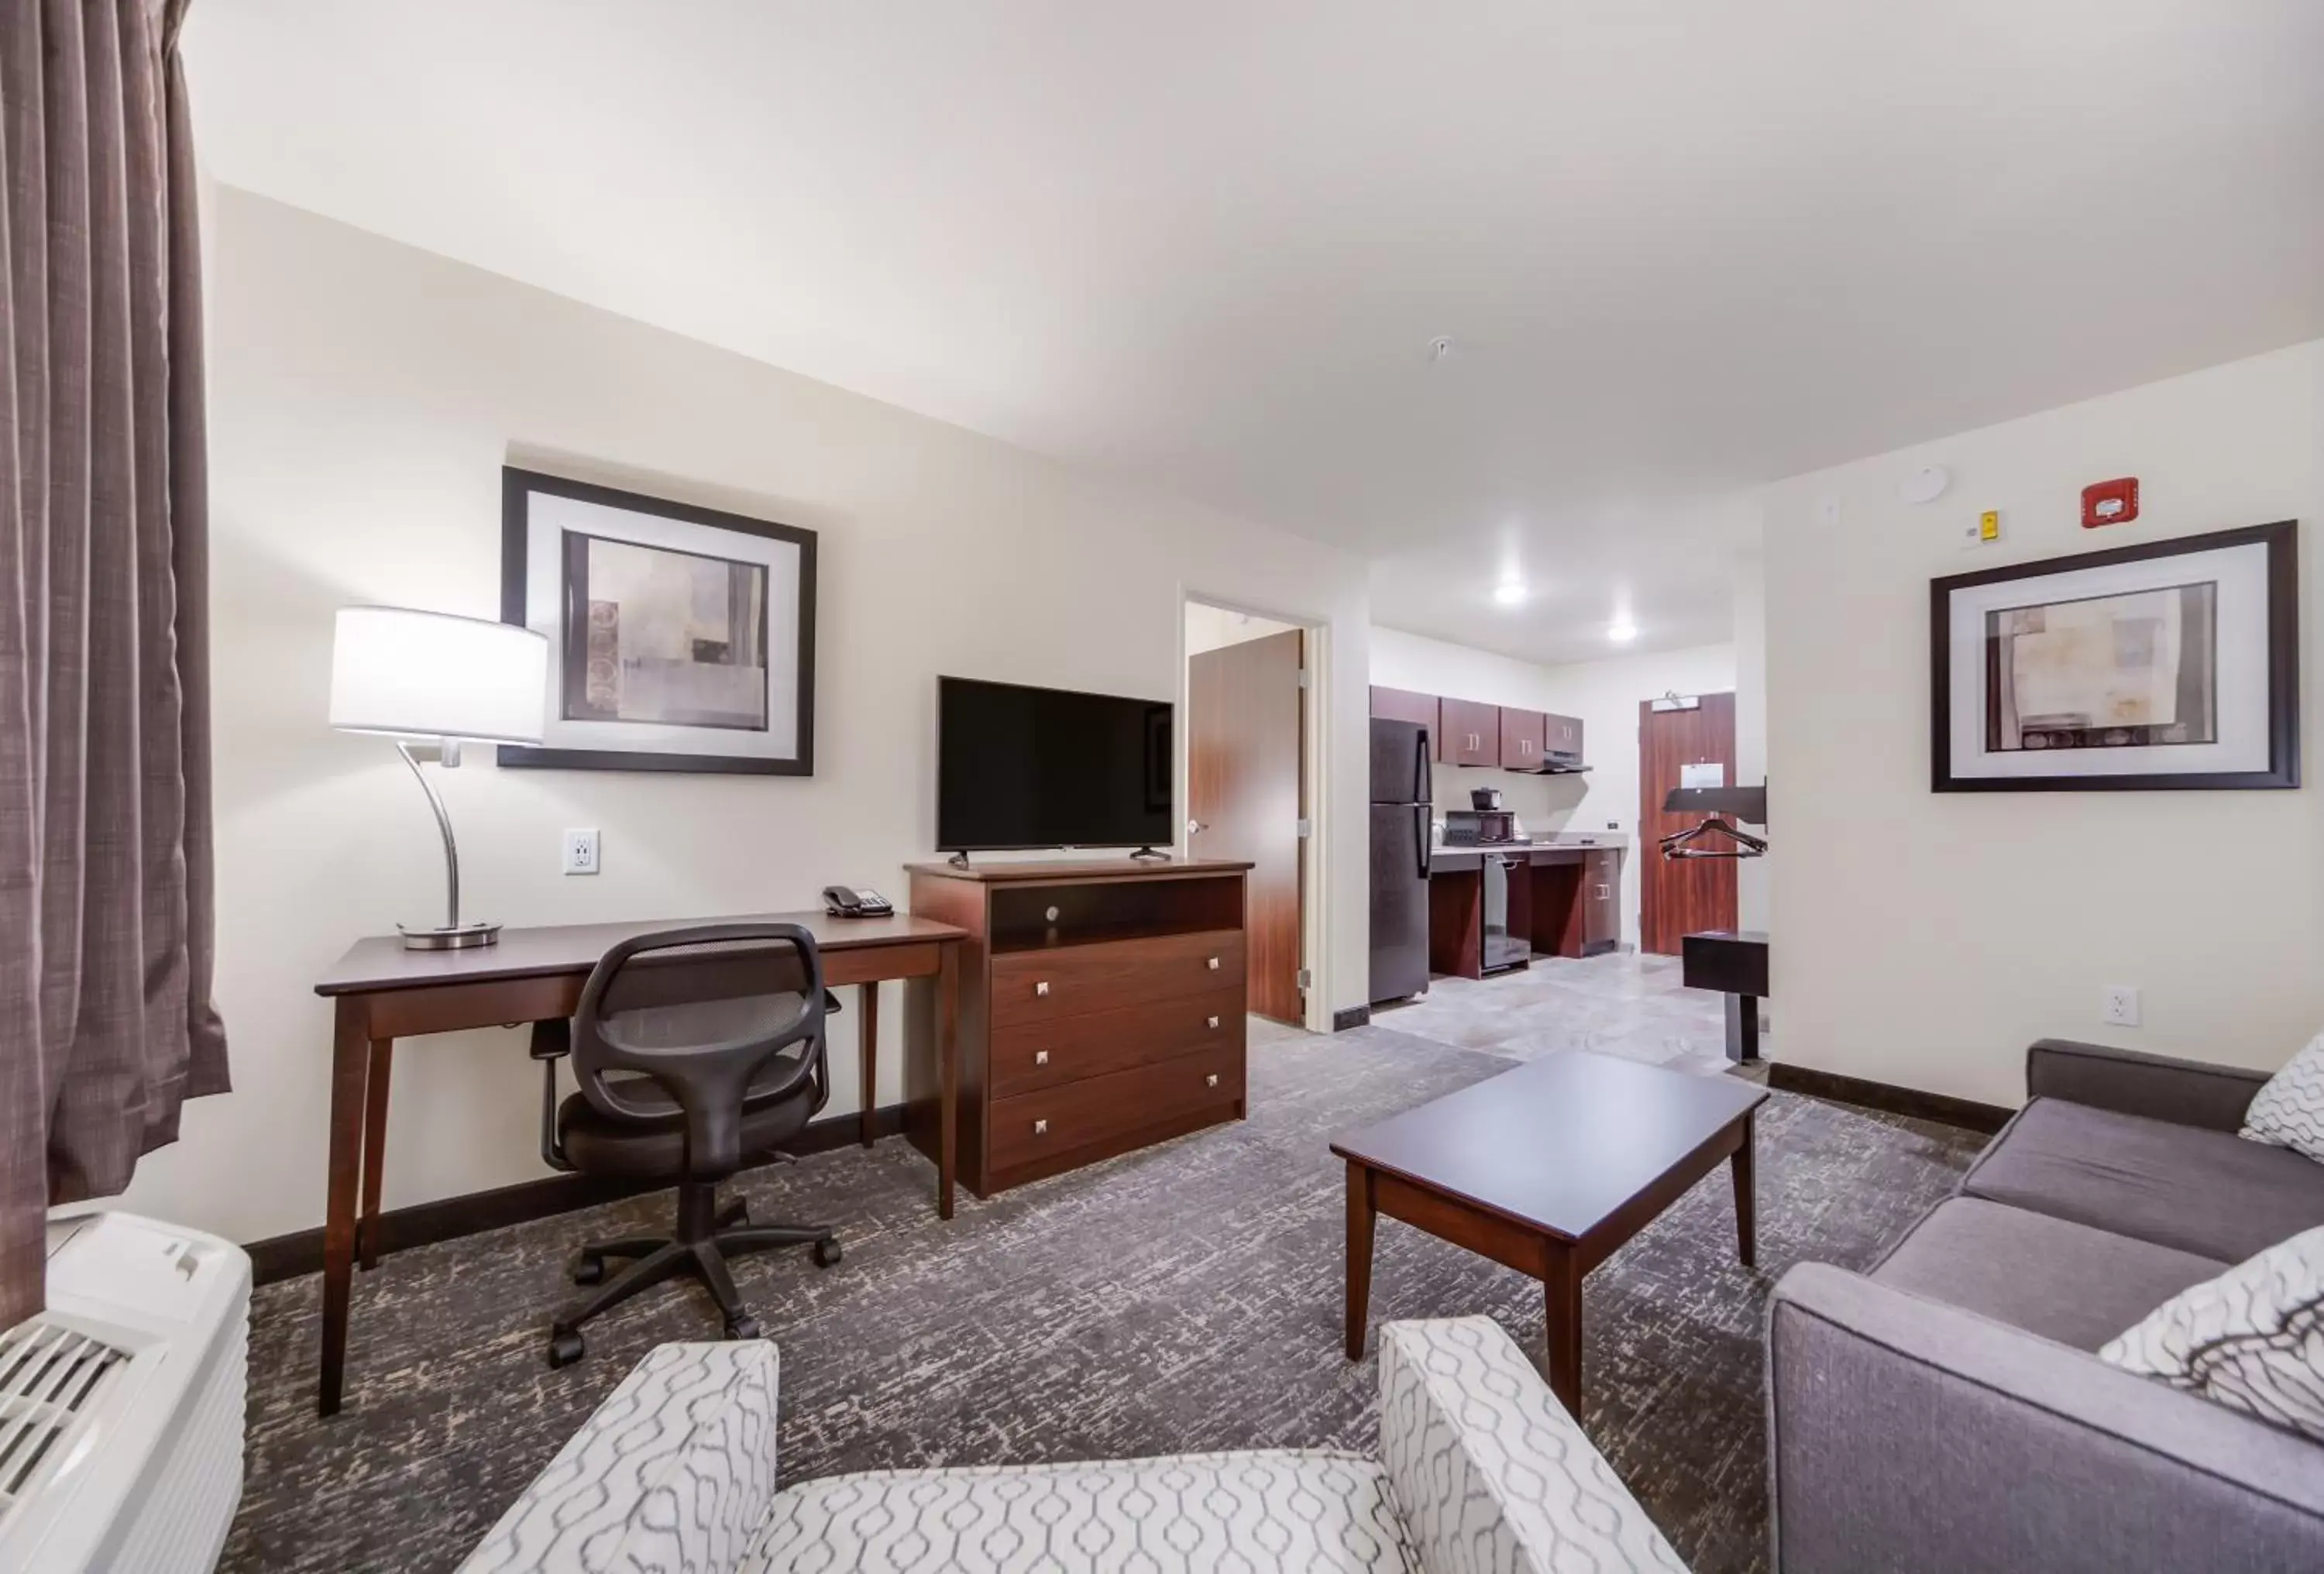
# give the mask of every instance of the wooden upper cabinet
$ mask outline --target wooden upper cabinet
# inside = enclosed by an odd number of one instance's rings
[[[1376,719],[1387,719],[1417,723],[1429,728],[1432,760],[1440,761],[1445,759],[1439,696],[1374,685],[1370,688],[1370,715]]]
[[[1502,769],[1513,770],[1530,770],[1538,769],[1543,762],[1545,717],[1541,713],[1503,707],[1500,711],[1499,762]]]
[[[1440,700],[1440,726],[1443,738],[1442,759],[1461,766],[1499,767],[1501,763],[1501,711],[1499,706],[1447,697]]]
[[[1579,718],[1549,714],[1539,718],[1543,726],[1542,742],[1545,751],[1577,759],[1583,759],[1583,722]]]
[[[1373,718],[1403,721],[1434,727],[1438,722],[1440,700],[1435,695],[1375,685],[1370,687],[1370,714]]]

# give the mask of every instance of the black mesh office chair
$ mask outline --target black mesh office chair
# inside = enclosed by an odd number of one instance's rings
[[[825,991],[816,943],[803,927],[781,923],[732,923],[660,932],[628,939],[605,953],[586,983],[575,1018],[537,1026],[533,1054],[544,1062],[542,1155],[556,1168],[592,1174],[670,1179],[678,1183],[677,1216],[672,1238],[633,1238],[584,1246],[573,1274],[576,1284],[601,1286],[556,1316],[549,1360],[559,1367],[583,1356],[582,1323],[677,1274],[690,1273],[706,1286],[723,1312],[727,1338],[758,1338],[760,1327],[740,1299],[724,1258],[733,1253],[810,1243],[819,1267],[838,1263],[842,1251],[831,1228],[819,1225],[749,1225],[742,1202],[716,1207],[715,1185],[802,1128],[829,1097],[824,1019],[837,1004]],[[558,1102],[556,1063],[569,1052],[579,1091]],[[604,1282],[606,1258],[632,1259],[611,1283]]]

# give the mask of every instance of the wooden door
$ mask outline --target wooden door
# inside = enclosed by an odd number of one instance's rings
[[[1736,754],[1733,693],[1702,695],[1695,710],[1655,711],[1652,702],[1641,702],[1639,729],[1641,800],[1636,855],[1640,859],[1640,943],[1644,953],[1679,955],[1684,934],[1737,927],[1737,870],[1732,859],[1668,860],[1656,846],[1660,836],[1699,824],[1704,816],[1695,813],[1666,813],[1662,806],[1666,792],[1681,785],[1683,765],[1719,763],[1723,785],[1733,787]],[[1711,846],[1732,846],[1722,838],[1713,838]]]
[[[1194,857],[1250,861],[1246,904],[1248,1002],[1250,1011],[1290,1024],[1304,1020],[1300,989],[1302,879],[1299,823],[1306,812],[1302,763],[1304,632],[1297,630],[1196,654],[1190,658],[1188,731],[1190,852]]]
[[[1543,714],[1504,707],[1500,712],[1500,763],[1503,769],[1517,770],[1536,770],[1543,762],[1545,718]]]
[[[1494,767],[1500,765],[1500,714],[1499,706],[1446,696],[1440,701],[1440,724],[1445,739],[1440,759],[1458,765]]]

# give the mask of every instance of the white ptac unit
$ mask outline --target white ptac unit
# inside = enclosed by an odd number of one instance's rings
[[[250,1263],[240,1247],[213,1236],[116,1211],[65,1209],[50,1216],[45,1311],[0,1334],[0,1574],[210,1574],[242,1494]]]

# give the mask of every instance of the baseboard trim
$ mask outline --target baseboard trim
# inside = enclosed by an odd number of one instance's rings
[[[1766,1083],[1773,1089],[1915,1118],[1931,1120],[1987,1135],[1999,1131],[2015,1112],[2004,1107],[1770,1061]]]
[[[1368,1005],[1334,1011],[1332,1020],[1332,1030],[1335,1034],[1370,1024],[1372,1016],[1371,1008]]]
[[[379,1221],[381,1255],[542,1219],[669,1187],[667,1183],[560,1174],[484,1192],[438,1200],[383,1212]],[[255,1284],[264,1284],[322,1270],[324,1231],[318,1227],[248,1244]],[[831,1151],[860,1142],[862,1125],[859,1115],[852,1112],[815,1120],[780,1149],[798,1158]],[[872,1116],[874,1139],[899,1135],[905,1128],[903,1105],[875,1108]]]

